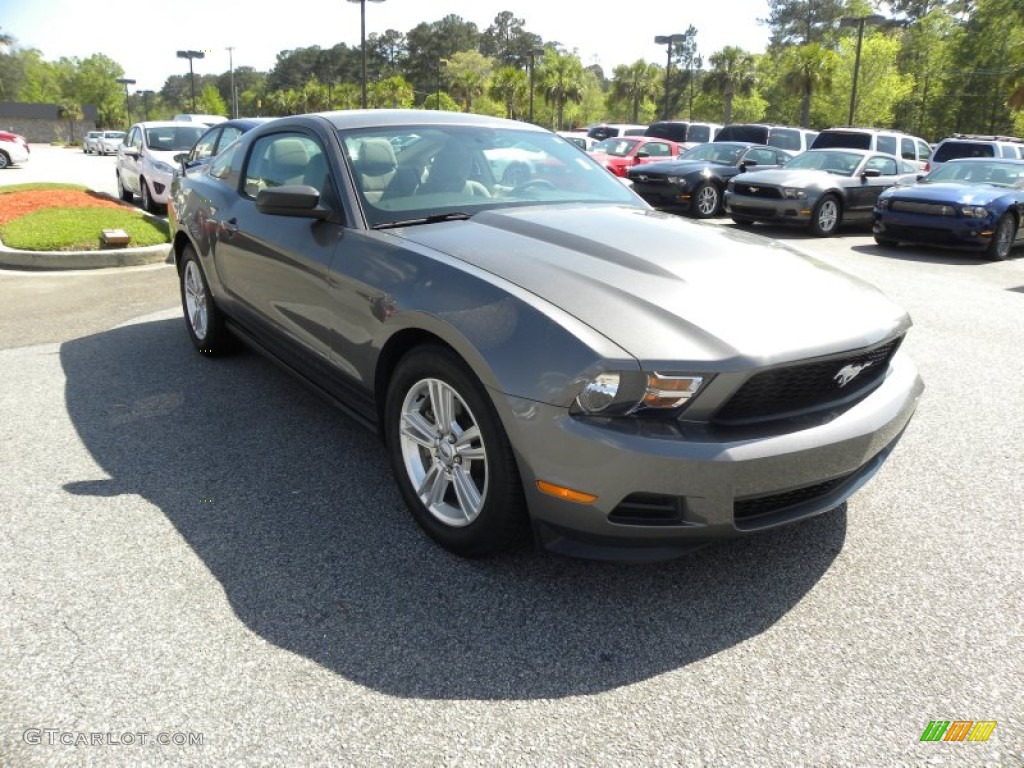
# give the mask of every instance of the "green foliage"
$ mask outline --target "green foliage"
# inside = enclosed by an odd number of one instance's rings
[[[543,59],[537,66],[536,80],[539,84],[544,101],[554,106],[553,125],[549,126],[556,130],[561,130],[565,125],[566,105],[582,103],[584,95],[584,71],[579,57],[574,54],[562,53],[552,49],[546,49]]]
[[[169,242],[169,231],[167,223],[161,220],[147,217],[137,210],[90,207],[55,207],[40,209],[15,219],[0,227],[0,240],[9,247],[21,250],[46,251],[97,250],[101,247],[101,230],[106,229],[122,229],[130,235],[132,246],[156,245]]]
[[[218,90],[213,84],[205,84],[197,94],[196,101],[196,113],[201,114],[219,115],[224,116],[228,115],[229,110]]]
[[[450,58],[443,60],[445,79],[449,86],[449,92],[460,104],[464,112],[472,111],[473,102],[486,92],[487,85],[494,67],[494,61],[475,50],[455,52]]]
[[[657,116],[656,100],[664,88],[664,70],[656,65],[641,60],[629,65],[622,65],[615,67],[607,105],[614,116],[635,124],[641,122],[649,122]]]
[[[88,188],[82,185],[65,183],[43,182],[35,182],[0,186],[0,195],[26,191],[51,190],[69,190],[86,191]]]
[[[702,83],[703,91],[721,96],[723,107],[722,122],[727,124],[735,121],[732,114],[733,104],[736,97],[745,98],[753,94],[756,81],[756,60],[752,55],[740,48],[733,46],[727,46],[711,56],[710,61],[713,70],[707,74]]]
[[[892,125],[897,104],[908,97],[914,87],[915,80],[913,74],[901,74],[895,65],[900,42],[882,32],[875,32],[863,40],[853,125],[882,127]],[[836,68],[832,90],[816,101],[812,110],[812,124],[819,126],[842,126],[848,123],[852,87],[856,40],[853,36],[843,40],[840,46],[841,63]]]
[[[412,87],[400,74],[375,82],[368,84],[368,107],[373,108],[390,108],[403,109],[412,107],[415,97]]]

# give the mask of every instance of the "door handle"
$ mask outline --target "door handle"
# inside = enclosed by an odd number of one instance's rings
[[[222,231],[230,236],[238,232],[239,230],[236,217],[220,223]]]

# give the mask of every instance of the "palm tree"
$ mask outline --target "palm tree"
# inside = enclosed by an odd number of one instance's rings
[[[658,94],[659,81],[662,69],[658,65],[639,60],[630,65],[618,65],[613,71],[613,78],[611,86],[611,97],[617,101],[628,101],[631,105],[631,121],[636,124],[639,120],[639,112],[641,103],[649,99],[655,99]]]
[[[507,66],[500,69],[493,75],[489,89],[489,94],[492,99],[505,105],[506,117],[513,119],[518,118],[523,103],[528,96],[529,85],[527,75],[521,70],[511,66]]]
[[[563,54],[547,48],[538,70],[544,101],[555,106],[557,130],[561,130],[563,126],[564,109],[566,102],[581,103],[584,97],[584,70],[580,59],[574,54]]]
[[[739,47],[727,46],[710,56],[712,69],[704,78],[702,86],[703,90],[721,95],[724,102],[724,115],[723,122],[728,125],[731,121],[732,105],[734,95],[749,96],[755,86],[754,61],[753,56]]]
[[[811,99],[815,92],[829,92],[832,87],[837,58],[837,54],[818,43],[809,43],[801,46],[788,48],[783,61],[783,69],[782,82],[787,91],[801,97],[800,126],[809,127]]]
[[[70,99],[62,99],[58,106],[58,113],[61,118],[68,120],[69,134],[69,143],[73,143],[75,139],[74,132],[74,128],[75,122],[80,121],[84,118],[83,110],[78,103]]]

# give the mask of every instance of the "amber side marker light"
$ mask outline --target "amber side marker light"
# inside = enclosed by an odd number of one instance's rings
[[[547,494],[573,502],[587,504],[594,502],[598,497],[595,495],[553,484],[539,479],[536,484],[539,490]]]

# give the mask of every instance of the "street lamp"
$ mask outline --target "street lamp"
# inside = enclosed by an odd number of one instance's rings
[[[151,90],[143,90],[138,92],[138,93],[142,95],[144,100],[144,110],[145,120],[148,121],[149,119],[149,105],[148,101],[150,96],[155,92]]]
[[[656,36],[653,41],[657,44],[667,46],[667,65],[666,70],[665,93],[664,120],[668,120],[670,111],[670,87],[671,65],[673,49],[673,44],[678,41],[684,40],[686,36],[678,33],[666,36]]]
[[[848,125],[853,126],[862,43],[865,25],[869,24],[874,25],[882,24],[886,21],[886,17],[876,14],[859,17],[841,17],[840,22],[840,27],[856,27],[858,31],[855,64],[852,86]]]
[[[125,93],[127,120],[127,124],[131,126],[130,106],[129,99],[128,86],[136,84],[136,80],[128,78],[119,78],[115,81],[124,86]]]
[[[545,49],[541,48],[532,48],[529,52],[529,122],[534,123],[534,89],[535,57],[545,53]]]
[[[178,58],[186,58],[189,60],[190,72],[191,92],[192,112],[196,113],[195,92],[195,87],[193,65],[193,59],[204,59],[205,53],[201,51],[189,50],[179,50],[176,54]]]
[[[238,110],[237,91],[235,87],[233,64],[233,46],[229,46],[227,49],[229,53],[230,84],[232,96],[232,118],[238,118]]]
[[[362,68],[362,81],[361,104],[363,109],[367,109],[367,68],[366,35],[365,12],[367,0],[347,0],[350,2],[359,3],[361,7],[361,46]],[[371,2],[384,2],[384,0],[368,0]]]

